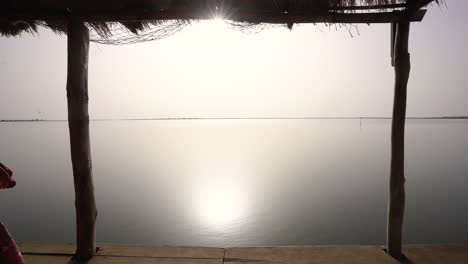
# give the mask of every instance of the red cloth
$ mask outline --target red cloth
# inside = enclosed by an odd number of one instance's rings
[[[2,222],[0,220],[0,263],[5,264],[23,264],[25,263],[23,258],[18,248],[17,247],[15,242],[6,228]]]
[[[0,220],[0,264],[25,264],[24,260],[14,240],[2,222]],[[13,172],[9,168],[5,167],[1,162],[0,164],[0,189],[11,188],[15,186],[16,184],[12,177]]]
[[[0,189],[11,188],[15,186],[16,185],[16,181],[12,178],[13,172],[8,168],[1,163],[0,164]]]

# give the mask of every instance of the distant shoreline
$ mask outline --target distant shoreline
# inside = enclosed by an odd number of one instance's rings
[[[96,122],[97,121],[172,121],[195,120],[308,120],[306,119],[315,120],[388,120],[392,117],[190,117],[174,118],[168,117],[166,118],[136,118],[114,119],[91,119],[90,121]],[[412,120],[451,120],[468,119],[468,116],[441,116],[439,117],[408,117],[405,119]],[[0,122],[64,122],[68,120],[64,119],[62,120],[58,119],[3,119],[5,120],[0,120]]]

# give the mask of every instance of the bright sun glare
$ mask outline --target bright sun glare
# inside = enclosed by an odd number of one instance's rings
[[[224,225],[236,220],[241,214],[242,210],[242,198],[238,190],[235,190],[229,187],[224,186],[223,189],[219,188],[210,189],[200,197],[200,215],[205,223],[209,224],[220,225]]]
[[[228,29],[225,22],[223,18],[219,17],[216,17],[210,20],[204,21],[201,23],[201,27],[202,27],[204,32],[208,34],[218,36],[221,34],[228,34],[227,29]]]
[[[231,223],[242,217],[245,213],[245,194],[240,184],[227,175],[220,172],[208,175],[202,186],[197,191],[198,195],[195,198],[197,204],[196,209],[201,221],[205,224],[216,226],[223,226]]]

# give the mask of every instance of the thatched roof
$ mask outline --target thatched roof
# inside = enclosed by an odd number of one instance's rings
[[[433,1],[439,2],[441,0],[67,0],[2,0],[0,14],[0,35],[12,36],[25,32],[36,32],[38,26],[45,26],[59,32],[65,32],[68,19],[72,16],[80,17],[91,28],[99,35],[104,38],[112,36],[112,28],[116,26],[123,27],[135,34],[139,34],[152,25],[164,25],[165,21],[175,21],[179,23],[195,20],[211,19],[217,16],[227,20],[249,23],[275,23],[291,25],[295,23],[387,23],[396,22],[404,18],[413,21],[421,21],[425,13],[419,9]]]

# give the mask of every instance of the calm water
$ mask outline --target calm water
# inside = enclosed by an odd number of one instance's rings
[[[259,120],[201,120],[195,121],[125,121],[91,122],[93,165],[98,209],[97,242],[108,243],[231,246],[318,244],[383,244],[385,240],[388,177],[389,171],[390,120]],[[13,189],[0,191],[0,218],[19,241],[74,241],[74,202],[73,182],[69,150],[68,127],[66,122],[0,123],[0,159],[14,170],[18,185]],[[406,174],[407,178],[407,205],[404,236],[406,243],[468,243],[468,120],[410,120],[407,124]]]

